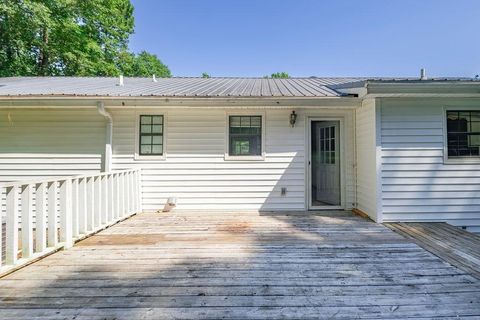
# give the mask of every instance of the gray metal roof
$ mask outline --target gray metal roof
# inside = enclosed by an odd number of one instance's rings
[[[277,79],[255,78],[231,78],[227,77],[213,78],[184,77],[180,78],[160,78],[155,82],[150,78],[124,78],[124,86],[119,86],[119,78],[109,77],[9,77],[0,79],[0,97],[25,96],[74,96],[95,97],[99,96],[118,97],[335,97],[344,96],[340,89],[347,87],[361,87],[367,82],[408,82],[413,83],[417,82],[446,81],[473,81],[476,79],[466,78],[437,78],[421,81],[417,78],[401,78],[323,77]]]
[[[100,96],[123,97],[231,97],[337,97],[343,95],[330,87],[332,86],[364,80],[366,78],[294,78],[282,79],[246,78],[158,78],[156,83],[150,78],[124,78],[124,86],[118,86],[119,78],[107,77],[11,77],[9,78],[0,78],[0,96]]]

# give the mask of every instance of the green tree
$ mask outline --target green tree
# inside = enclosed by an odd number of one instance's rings
[[[203,78],[210,78],[211,77],[207,72],[203,72],[201,76]]]
[[[129,0],[9,0],[0,2],[0,76],[56,75],[101,76],[115,76],[123,72],[122,65],[125,69],[138,70],[144,70],[138,66],[144,64],[145,59],[150,62],[151,58],[141,54],[136,56],[128,52],[128,40],[134,29],[133,7]],[[126,68],[129,60],[133,65]]]
[[[127,76],[148,77],[154,75],[157,77],[171,77],[171,73],[167,66],[166,66],[160,61],[156,55],[143,51],[137,55],[127,52],[122,52],[119,61],[118,68],[123,75]]]
[[[289,74],[285,72],[278,72],[271,74],[271,78],[290,78]]]

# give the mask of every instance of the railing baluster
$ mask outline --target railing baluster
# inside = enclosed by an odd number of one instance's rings
[[[136,213],[137,209],[137,201],[138,199],[136,191],[136,171],[133,171],[131,175],[132,183],[131,189],[132,195],[132,200],[133,198],[132,205],[132,212],[135,213]]]
[[[99,176],[95,178],[94,183],[95,187],[94,198],[94,229],[98,228],[101,224],[101,219],[100,221],[102,207],[101,202],[102,195],[101,184],[101,176]]]
[[[16,264],[18,256],[18,186],[6,187],[6,253],[6,265],[12,265]]]
[[[68,179],[61,182],[60,191],[60,228],[60,241],[64,243],[65,248],[69,248],[73,246],[72,225],[72,180]]]
[[[126,200],[125,193],[125,180],[124,178],[125,176],[123,172],[119,174],[120,193],[119,194],[120,199],[119,204],[120,205],[119,210],[119,217],[122,218],[124,217],[125,213],[125,204]]]
[[[90,231],[94,230],[94,225],[95,217],[94,219],[95,211],[95,178],[93,177],[89,177],[91,178],[86,178],[86,187],[87,209],[87,230]]]
[[[79,234],[79,179],[73,179],[72,182],[72,200],[71,198],[72,204],[72,237],[77,238]]]
[[[57,181],[53,181],[48,184],[48,247],[56,247],[58,244],[57,214],[57,193],[58,195]]]
[[[125,174],[125,186],[124,195],[126,199],[125,212],[125,214],[130,214],[131,197],[130,188],[130,182],[131,182],[129,174],[131,173],[127,172]]]
[[[131,172],[130,175],[130,187],[129,192],[131,196],[130,213],[135,213],[135,207],[136,195],[134,191],[134,186],[135,188],[134,181],[135,183],[134,176],[134,172]]]
[[[119,210],[120,206],[119,201],[120,196],[119,191],[120,193],[119,182],[119,174],[116,173],[112,175],[113,190],[114,190],[112,194],[113,198],[113,212],[112,210],[113,216],[113,220],[117,220],[119,217]]]
[[[108,180],[107,175],[103,175],[101,178],[102,200],[101,198],[101,221],[102,225],[104,225],[108,223],[107,217],[107,213],[109,209],[108,204],[108,196],[109,192],[108,187]]]
[[[39,183],[36,187],[35,212],[35,226],[36,224],[35,231],[36,236],[35,241],[35,252],[42,252],[46,249],[47,235],[46,237],[47,219],[47,212],[46,189],[46,183]]]
[[[113,174],[109,174],[107,177],[108,191],[108,208],[107,217],[108,223],[111,223],[114,219],[114,196],[113,196],[115,191],[114,189],[113,178]]]
[[[136,170],[136,187],[137,205],[137,210],[135,210],[139,213],[143,211],[142,202],[142,197],[141,178],[141,172],[140,170]]]
[[[21,187],[21,223],[22,245],[22,258],[30,258],[33,254],[33,217],[32,194],[32,184],[28,184]]]
[[[87,198],[87,179],[86,177],[78,180],[78,233],[81,234],[86,234],[88,229],[87,228],[87,217],[88,213]]]

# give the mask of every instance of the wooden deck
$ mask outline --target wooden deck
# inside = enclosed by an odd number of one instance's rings
[[[54,254],[0,280],[0,319],[89,319],[273,319],[350,319],[354,318],[401,319],[409,318],[428,319],[480,319],[480,281],[464,271],[454,267],[389,229],[348,213],[315,215],[308,213],[293,215],[261,215],[250,213],[198,213],[140,214],[79,243],[71,249]]]
[[[471,274],[480,280],[480,236],[460,229],[445,223],[386,223],[387,227],[408,238],[420,246],[453,265]]]

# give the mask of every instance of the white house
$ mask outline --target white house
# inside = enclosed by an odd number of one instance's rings
[[[304,211],[326,209],[356,209],[378,222],[395,221],[444,221],[480,233],[480,81],[469,79],[408,79],[308,78],[273,79],[249,78],[171,78],[167,79],[117,78],[34,77],[30,78],[0,78],[0,182],[85,174],[141,167],[142,200],[143,210],[161,210],[170,196],[176,198],[177,209],[214,210]]]

